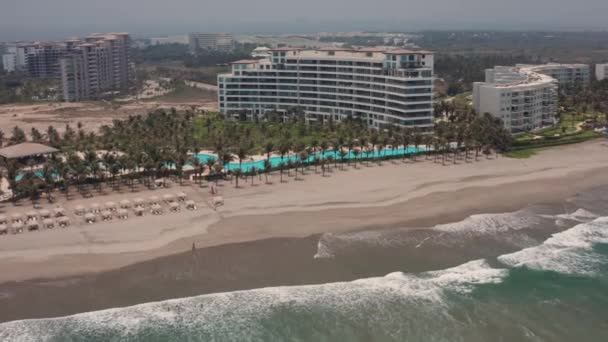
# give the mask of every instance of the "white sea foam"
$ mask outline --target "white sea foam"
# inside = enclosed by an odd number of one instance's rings
[[[540,245],[524,249],[517,252],[500,256],[498,260],[504,264],[509,266],[516,267],[525,266],[533,269],[554,271],[569,274],[589,275],[594,273],[602,259],[600,255],[594,252],[592,248],[594,244],[601,243],[608,243],[608,217],[599,217],[589,222],[581,223],[569,229],[553,235]]]
[[[106,310],[53,319],[28,320],[11,322],[0,325],[0,341],[49,341],[68,331],[75,336],[94,335],[98,332],[103,332],[126,339],[137,334],[143,329],[171,327],[184,330],[192,329],[202,334],[206,333],[218,340],[263,340],[260,330],[260,322],[283,310],[306,312],[310,310],[336,310],[348,314],[349,319],[374,320],[374,324],[384,324],[382,316],[369,315],[369,306],[381,311],[397,301],[412,301],[417,303],[417,315],[433,310],[444,312],[444,293],[449,292],[469,293],[478,284],[499,283],[507,274],[508,270],[491,268],[484,260],[476,260],[453,268],[416,274],[392,273],[384,277],[362,279],[350,282],[303,286],[265,288],[252,290],[213,294],[139,305],[126,308]]]
[[[542,217],[555,219],[555,224],[560,226],[564,226],[568,225],[568,221],[584,222],[588,222],[598,217],[598,215],[585,209],[580,208],[575,211],[571,213],[562,214],[554,215],[542,215]]]
[[[539,223],[540,219],[537,215],[526,210],[515,211],[517,212],[491,214],[482,214],[472,215],[461,221],[447,224],[437,225],[433,229],[446,232],[459,232],[471,235],[488,234],[513,230],[518,230],[528,228],[532,225]]]

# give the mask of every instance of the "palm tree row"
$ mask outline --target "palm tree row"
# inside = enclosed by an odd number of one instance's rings
[[[208,179],[218,179],[229,173],[233,174],[237,187],[240,177],[251,177],[252,183],[263,174],[275,170],[280,172],[281,182],[285,171],[290,176],[293,169],[296,180],[312,166],[324,175],[333,168],[343,167],[350,162],[355,168],[361,163],[369,164],[372,159],[382,164],[382,159],[409,156],[402,150],[398,153],[398,148],[408,146],[442,155],[443,163],[450,155],[455,161],[463,150],[468,158],[470,150],[475,150],[476,159],[480,151],[503,150],[508,147],[509,139],[500,122],[489,115],[477,116],[472,113],[451,116],[449,121],[439,122],[435,128],[435,134],[426,133],[414,128],[390,126],[380,130],[367,128],[359,119],[347,119],[341,122],[308,122],[297,112],[286,122],[266,119],[255,122],[239,122],[227,120],[217,115],[196,116],[190,112],[179,113],[174,110],[167,112],[161,110],[152,112],[145,116],[134,116],[122,121],[116,120],[110,125],[102,127],[98,134],[86,133],[81,124],[75,130],[68,125],[61,133],[51,125],[44,133],[33,130],[30,134],[32,141],[48,144],[61,150],[61,155],[52,157],[41,171],[41,185],[34,182],[21,182],[23,189],[16,183],[17,170],[24,165],[6,165],[8,178],[16,194],[30,193],[28,186],[43,189],[49,194],[58,185],[68,197],[73,185],[81,192],[83,184],[92,184],[100,192],[105,184],[113,189],[124,184],[132,187],[136,181],[149,186],[154,178],[172,176],[182,181],[187,165],[198,181],[205,172]],[[243,164],[253,155],[262,155],[266,157],[262,167],[245,169]],[[16,127],[8,140],[9,144],[25,141],[25,133]],[[196,154],[202,149],[213,151],[218,159],[207,159],[204,163]],[[282,161],[277,165],[271,163],[272,154]]]

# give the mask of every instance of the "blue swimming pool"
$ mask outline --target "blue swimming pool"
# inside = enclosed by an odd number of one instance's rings
[[[362,152],[356,157],[358,160],[363,159],[375,159],[385,157],[402,156],[426,151],[421,147],[417,148],[411,147],[405,148],[377,150],[370,152]],[[310,156],[305,161],[306,163],[310,163],[314,161],[315,157],[326,160],[330,157],[334,160],[342,160],[339,153],[332,151],[327,151],[322,153],[320,152]],[[282,162],[285,166],[290,159],[293,162],[300,159],[296,156],[286,156],[283,158],[275,156],[270,158],[269,160],[273,168],[279,168]],[[244,172],[249,172],[253,168],[257,170],[264,170],[264,160],[260,160],[253,162],[243,162],[240,169]],[[217,160],[215,156],[207,154],[197,154],[193,156],[197,158],[203,163],[205,163],[209,160]],[[238,161],[229,163],[226,167],[227,170],[234,170],[240,167]],[[351,152],[346,154],[343,160],[355,159],[355,154]]]

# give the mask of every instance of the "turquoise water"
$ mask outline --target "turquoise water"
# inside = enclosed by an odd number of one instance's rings
[[[340,154],[333,151],[319,152],[308,157],[304,162],[306,163],[310,163],[314,162],[315,157],[319,159],[324,159],[326,160],[331,157],[333,161],[338,160],[338,161],[347,160],[376,159],[380,158],[401,156],[424,152],[426,148],[420,147],[416,148],[412,147],[400,148],[393,150],[391,149],[377,150],[370,152],[363,152],[356,156],[351,152],[346,154],[342,160]],[[261,160],[253,162],[244,162],[240,166],[238,162],[227,163],[226,170],[233,170],[241,168],[242,172],[249,172],[253,168],[257,170],[264,170],[264,160]],[[292,155],[293,156],[277,157],[270,157],[269,160],[273,168],[279,168],[281,164],[285,165],[289,162],[301,161],[298,156]],[[206,163],[209,160],[217,160],[215,156],[207,154],[197,154],[195,155],[202,163]]]
[[[40,171],[35,171],[34,174],[37,177],[43,179],[44,176],[42,171],[38,170]],[[25,175],[25,173],[19,173],[15,178],[16,181],[18,181],[22,179]],[[59,174],[57,173],[53,173],[53,178],[57,179],[58,177],[59,179]]]

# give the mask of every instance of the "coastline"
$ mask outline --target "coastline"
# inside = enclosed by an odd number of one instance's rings
[[[399,229],[418,230],[436,225],[460,221],[471,215],[509,212],[539,204],[555,205],[576,194],[608,183],[608,156],[595,160],[606,147],[606,142],[599,141],[578,145],[588,153],[573,154],[566,158],[578,161],[566,167],[550,167],[564,159],[555,160],[554,156],[573,151],[571,147],[544,151],[534,159],[526,160],[526,170],[517,175],[504,175],[508,168],[503,168],[500,175],[488,175],[488,170],[497,171],[493,164],[505,167],[521,161],[503,158],[456,166],[429,165],[427,161],[409,165],[388,165],[344,172],[374,173],[385,170],[389,174],[402,170],[423,168],[450,171],[461,181],[427,181],[406,185],[413,190],[397,198],[388,196],[402,187],[386,192],[380,191],[356,202],[345,203],[344,196],[353,196],[348,188],[341,194],[328,190],[332,196],[325,202],[303,201],[299,211],[295,211],[284,198],[276,198],[274,191],[285,187],[287,193],[309,186],[315,187],[323,183],[344,187],[336,177],[307,177],[305,181],[273,186],[266,192],[264,186],[235,190],[225,185],[227,207],[216,213],[206,209],[183,216],[148,217],[128,234],[89,240],[89,253],[71,254],[51,254],[68,251],[76,241],[46,249],[40,244],[24,249],[24,243],[11,245],[12,249],[0,249],[1,254],[24,255],[20,257],[0,258],[0,306],[0,321],[63,316],[77,313],[211,293],[241,290],[272,286],[284,286],[349,281],[369,276],[383,276],[400,268],[396,263],[409,258],[388,258],[395,261],[361,269],[364,255],[355,255],[348,262],[314,258],[322,234]],[[98,229],[109,235],[125,230],[121,224],[84,227],[94,236]],[[402,251],[398,253],[421,253],[416,260],[434,259],[435,251]],[[238,200],[254,205],[273,204],[262,209],[237,209]],[[458,168],[472,166],[481,171],[463,178]],[[138,252],[119,252],[123,248],[143,248]],[[372,188],[380,188],[387,181],[379,180]],[[456,267],[462,260],[457,257],[451,260]],[[141,229],[148,231],[149,235],[141,237]],[[94,253],[97,251],[119,251],[112,253]],[[195,252],[190,249],[194,241],[197,248]],[[316,194],[302,194],[301,199]],[[124,242],[112,242],[120,237]],[[153,235],[164,230],[157,238]],[[252,215],[258,210],[264,213]]]
[[[385,162],[383,166],[359,166],[358,170],[351,167],[346,171],[334,170],[329,178],[313,175],[310,169],[302,182],[291,179],[284,184],[249,186],[237,190],[227,181],[221,189],[227,205],[216,212],[206,207],[195,212],[157,217],[149,216],[121,222],[19,235],[0,237],[0,283],[40,278],[53,278],[105,271],[190,250],[193,243],[200,248],[273,238],[300,238],[328,232],[341,232],[393,226],[423,227],[462,219],[470,214],[516,210],[528,205],[549,202],[575,194],[580,191],[608,183],[608,144],[603,140],[546,150],[531,159],[523,160],[503,158],[456,165],[443,165],[423,160],[405,165],[401,161]],[[278,181],[278,175],[273,175],[273,181]]]

